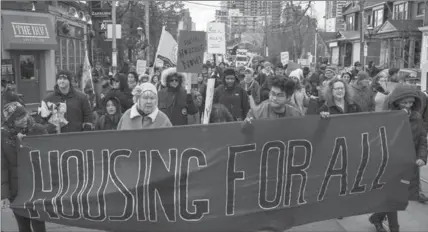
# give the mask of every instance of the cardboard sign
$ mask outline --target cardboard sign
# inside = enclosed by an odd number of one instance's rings
[[[177,72],[194,73],[199,73],[202,69],[204,54],[206,47],[206,33],[202,31],[180,31],[179,38],[178,48],[177,67]]]
[[[145,74],[147,66],[146,61],[147,60],[137,60],[136,66],[136,70],[139,75]]]
[[[226,54],[226,46],[225,29],[225,25],[224,23],[220,23],[214,22],[216,23],[209,23],[207,29],[207,43],[208,45],[207,52],[213,54]]]
[[[280,53],[281,57],[281,62],[283,65],[288,64],[289,60],[289,52],[282,52]]]

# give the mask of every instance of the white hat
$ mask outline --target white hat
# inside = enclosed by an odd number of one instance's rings
[[[132,94],[134,96],[139,96],[143,94],[144,92],[149,91],[153,92],[153,93],[157,94],[157,90],[155,86],[152,83],[146,82],[137,86],[133,89]]]

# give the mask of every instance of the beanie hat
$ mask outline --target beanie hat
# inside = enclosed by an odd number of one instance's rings
[[[23,117],[25,117],[29,114],[28,113],[25,107],[23,106],[18,102],[10,102],[5,105],[3,109],[3,113],[5,120],[5,122],[9,124],[10,125],[12,125],[14,121]]]
[[[149,82],[146,82],[136,86],[132,91],[133,99],[134,103],[136,103],[138,99],[142,96],[144,92],[149,91],[150,91],[157,95],[158,94],[157,89],[153,84]]]
[[[227,68],[223,71],[224,75],[224,76],[231,75],[236,76],[236,73],[234,69],[230,68]]]
[[[254,70],[250,68],[245,68],[246,73],[247,72],[251,72],[249,73],[254,74]]]
[[[329,66],[327,67],[326,67],[325,71],[325,75],[327,78],[328,79],[334,78],[336,75],[336,73],[334,69],[330,66]]]
[[[359,71],[361,72],[358,72],[357,76],[357,80],[359,81],[369,79],[370,77],[368,73],[364,71]]]
[[[62,71],[59,71],[56,77],[56,81],[57,80],[60,78],[64,78],[68,79],[71,84],[72,80],[72,76],[71,73],[65,70],[60,70]]]

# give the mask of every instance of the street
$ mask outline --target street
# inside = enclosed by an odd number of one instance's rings
[[[287,231],[292,232],[315,231],[343,232],[344,231],[354,232],[369,231],[375,231],[374,227],[368,222],[369,215],[361,215],[359,216],[350,217],[340,220],[335,219],[308,224],[291,229]],[[402,231],[410,231],[414,232],[419,231],[426,231],[428,227],[428,204],[424,205],[417,202],[410,202],[407,210],[399,213],[399,218],[400,226]],[[2,211],[2,232],[13,232],[17,231],[17,227],[16,222],[11,211],[8,209]],[[92,230],[88,229],[65,226],[52,223],[47,223],[48,232],[95,232],[98,230]],[[425,194],[428,195],[428,167],[426,166],[421,169],[422,187]]]

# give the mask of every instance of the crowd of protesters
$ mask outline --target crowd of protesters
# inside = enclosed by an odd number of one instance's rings
[[[408,113],[417,154],[414,175],[410,185],[410,199],[425,203],[428,199],[421,193],[419,179],[419,167],[425,165],[427,160],[427,141],[428,115],[427,96],[408,81],[412,76],[398,77],[398,69],[378,70],[372,65],[365,72],[358,61],[351,70],[338,73],[336,69],[326,64],[320,64],[312,71],[307,67],[291,70],[281,64],[274,66],[268,62],[262,61],[250,67],[232,67],[222,62],[215,66],[205,63],[196,83],[191,90],[186,88],[186,78],[174,68],[156,69],[152,75],[145,74],[139,75],[135,72],[102,75],[94,74],[94,95],[92,99],[72,86],[72,75],[66,71],[57,72],[55,89],[42,102],[36,117],[32,118],[26,110],[23,102],[2,84],[2,199],[7,198],[12,202],[17,193],[17,182],[16,139],[31,134],[62,133],[95,130],[129,130],[178,126],[193,124],[200,124],[204,112],[207,89],[207,79],[215,78],[215,86],[210,123],[219,123],[241,121],[244,130],[251,128],[252,120],[259,120],[310,115],[320,115],[323,119],[335,114],[347,114],[388,110],[404,110]],[[370,221],[378,231],[385,231],[381,222],[388,216],[390,231],[398,231],[397,211],[372,214]],[[15,214],[20,231],[29,231],[31,224],[34,231],[46,231],[44,224]]]

